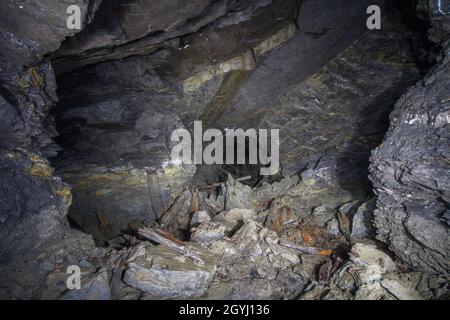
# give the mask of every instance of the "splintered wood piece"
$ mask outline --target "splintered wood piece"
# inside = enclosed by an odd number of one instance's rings
[[[188,222],[190,225],[190,222],[195,212],[199,211],[200,207],[200,202],[199,191],[197,188],[192,194],[192,196],[189,210],[188,215]]]
[[[189,211],[189,214],[192,214],[198,211],[200,207],[200,202],[199,191],[197,190],[195,190],[192,195],[192,198]]]
[[[112,274],[110,285],[112,297],[115,301],[116,300],[120,298],[120,289],[123,271],[124,271],[126,263],[132,251],[132,249],[128,249],[127,251],[123,253],[117,258],[116,263],[113,269]]]
[[[101,212],[96,212],[96,216],[98,220],[99,226],[101,230],[106,230],[108,229],[110,225],[105,215]]]
[[[339,227],[344,236],[348,239],[351,235],[351,223],[349,217],[345,214],[341,212],[338,212],[337,215],[338,220],[339,224]]]
[[[225,182],[218,182],[220,183],[216,183],[200,188],[199,189],[199,190],[203,190],[218,187],[219,187]],[[242,177],[234,180],[240,182],[250,180],[252,179],[252,176],[246,176],[244,177]]]
[[[221,211],[221,207],[220,209],[213,201],[208,198],[205,198],[204,201],[209,208],[210,208],[217,213]]]
[[[143,237],[164,246],[190,258],[194,261],[202,265],[204,264],[204,261],[196,254],[193,251],[181,244],[179,244],[179,240],[175,241],[167,238],[161,234],[161,230],[158,231],[154,229],[144,227],[138,230],[138,234]]]
[[[158,233],[160,235],[180,245],[184,245],[186,243],[178,239],[174,236],[168,232],[160,229],[154,229],[154,231]]]
[[[329,256],[333,254],[334,252],[335,251],[328,249],[324,249],[326,250],[321,250],[316,254],[324,256]]]
[[[327,259],[329,260],[321,266],[318,273],[319,283],[324,283],[328,281],[329,281],[330,278],[332,273],[333,266],[333,262],[331,259]]]
[[[317,255],[323,255],[327,256],[333,254],[333,250],[323,250],[315,247],[311,247],[303,246],[297,244],[286,240],[279,240],[279,245],[292,249],[293,249],[302,253],[312,254]]]
[[[161,218],[164,212],[162,200],[161,196],[161,192],[158,178],[156,170],[152,169],[148,169],[147,172],[147,180],[150,196],[153,211],[158,222]]]

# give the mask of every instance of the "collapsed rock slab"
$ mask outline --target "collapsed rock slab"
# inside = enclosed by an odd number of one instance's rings
[[[226,227],[227,232],[231,231],[240,225],[244,222],[248,220],[256,220],[257,216],[256,212],[250,209],[240,208],[235,208],[226,210],[213,217],[213,221],[221,223]]]
[[[191,230],[191,235],[190,240],[194,242],[205,243],[219,240],[225,237],[226,231],[226,227],[220,223],[208,221],[199,225],[198,227]]]
[[[68,291],[61,299],[64,300],[111,300],[111,292],[109,284],[109,279],[106,270],[101,270],[100,272],[92,276],[86,283],[82,283],[81,289]]]
[[[125,273],[124,278],[124,282],[131,286],[157,298],[176,298],[199,297],[205,295],[216,271],[216,267],[211,257],[204,253],[200,255],[205,262],[205,265],[199,265],[171,250],[162,246],[153,246],[147,244],[143,249],[141,254],[128,263],[128,268]]]
[[[251,187],[243,184],[236,180],[230,175],[228,175],[228,179],[226,183],[226,190],[225,207],[226,209],[239,208],[250,208],[252,203],[253,191]]]
[[[375,208],[376,203],[376,199],[374,198],[360,205],[357,210],[353,217],[352,222],[352,228],[351,233],[352,237],[360,239],[367,238],[372,238],[374,234],[374,229],[372,224],[373,212]]]
[[[356,243],[352,248],[350,255],[350,258],[355,264],[366,268],[366,272],[364,274],[364,279],[360,279],[363,281],[372,281],[380,278],[382,274],[395,271],[397,268],[394,262],[390,256],[378,249],[375,245],[359,243]]]
[[[90,22],[99,5],[102,0],[77,0],[67,3],[56,0],[29,3],[25,3],[21,1],[2,1],[0,4],[0,12],[2,12],[2,20],[0,26],[0,69],[7,72],[2,72],[1,78],[11,72],[19,71],[23,66],[30,66],[37,63],[44,55],[57,49],[65,38],[75,34],[80,30],[72,30],[67,27],[67,20],[68,16],[66,12],[70,5],[77,5],[83,14],[82,19],[82,28]]]

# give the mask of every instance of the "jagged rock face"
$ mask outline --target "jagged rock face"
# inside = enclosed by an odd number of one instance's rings
[[[71,30],[67,28],[67,4],[58,0],[48,0],[39,2],[29,1],[3,1],[0,5],[0,12],[2,12],[2,18],[0,22],[1,37],[0,54],[0,70],[2,70],[2,74],[0,78],[3,82],[7,82],[6,75],[13,72],[21,71],[23,66],[31,66],[37,63],[47,54],[54,51],[59,48],[61,42],[67,37],[75,34],[78,30]],[[82,27],[87,25],[91,20],[101,0],[77,0],[70,3],[74,5],[78,5],[83,13]]]
[[[394,20],[384,22],[384,29],[378,33],[368,33],[327,64],[310,78],[291,87],[273,109],[261,114],[262,118],[259,126],[280,128],[281,136],[280,154],[284,172],[291,174],[301,172],[304,178],[315,175],[339,185],[345,189],[370,189],[367,179],[367,170],[370,151],[379,144],[387,127],[386,119],[398,96],[398,91],[402,92],[420,78],[420,70],[416,64],[414,53],[408,50],[408,42],[418,36],[404,28],[401,37],[394,35],[401,26]]]
[[[115,0],[102,2],[95,19],[85,30],[65,43],[59,51],[52,56],[55,62],[55,67],[58,73],[72,70],[101,61],[124,58],[133,55],[143,55],[162,49],[178,50],[191,42],[204,43],[200,48],[204,49],[205,41],[216,41],[224,37],[223,33],[231,40],[213,44],[211,48],[216,47],[215,55],[224,56],[234,54],[238,51],[244,51],[249,42],[257,37],[264,38],[264,34],[272,34],[281,26],[285,25],[296,13],[297,0],[280,1],[276,0],[231,1],[227,0],[214,1],[208,0],[198,0],[187,3],[179,0],[163,1],[127,1]],[[188,52],[191,58],[198,61],[190,66],[205,62],[205,51],[200,51],[195,45]],[[248,34],[245,41],[237,41],[242,39],[242,23],[246,24]],[[173,62],[175,66],[180,57],[174,57]],[[210,52],[207,59],[214,59],[214,55]],[[266,24],[261,28],[258,24],[262,22]],[[230,47],[230,43],[237,44]]]
[[[450,246],[449,237],[449,207],[450,199],[449,170],[450,130],[449,92],[450,68],[449,51],[448,47],[443,51],[444,58],[425,78],[407,92],[397,103],[391,117],[390,128],[381,146],[374,151],[371,160],[371,177],[378,197],[377,208],[374,212],[378,238],[388,244],[395,254],[416,270],[424,270],[449,277]],[[438,32],[435,28],[432,34],[446,34],[448,39],[449,32],[448,19],[435,27],[439,29],[446,25],[448,26]]]
[[[428,31],[429,38],[434,42],[440,44],[445,47],[449,39],[450,21],[448,18],[448,13],[450,9],[449,3],[445,1],[417,1],[417,11],[420,17],[425,20],[429,21],[430,25],[430,29]]]
[[[0,268],[1,272],[0,283],[0,297],[6,299],[22,299],[39,298],[43,293],[42,285],[48,273],[57,268],[64,268],[68,265],[77,263],[86,257],[88,259],[94,249],[92,237],[70,228],[66,216],[67,210],[71,203],[70,186],[54,175],[54,170],[44,156],[55,155],[58,149],[52,139],[56,134],[52,121],[47,114],[56,99],[56,88],[53,72],[49,64],[43,63],[15,76],[15,82],[10,86],[15,94],[8,96],[8,100],[2,97],[1,119],[2,137],[0,145]]]
[[[0,142],[0,146],[4,148],[20,147],[31,151],[44,153],[47,156],[53,156],[57,154],[59,147],[55,145],[52,139],[57,133],[52,122],[48,117],[48,112],[57,100],[56,93],[56,84],[52,68],[49,63],[43,63],[11,77],[11,83],[7,89],[8,91],[6,95],[1,97],[2,111],[2,139]]]
[[[44,297],[43,284],[48,274],[59,268],[65,269],[68,265],[77,264],[82,260],[89,261],[95,248],[93,240],[90,236],[69,227],[66,214],[71,202],[70,186],[54,175],[54,171],[46,157],[55,156],[60,149],[53,140],[57,133],[49,112],[57,100],[55,76],[50,62],[40,62],[45,55],[57,49],[65,38],[76,33],[66,27],[67,5],[59,1],[5,1],[0,4],[2,15],[0,26],[0,36],[2,40],[0,46],[0,116],[0,191],[0,267],[1,271],[0,284],[0,298],[5,299],[27,299]],[[82,22],[84,26],[90,21],[99,1],[73,1],[86,13]]]
[[[214,116],[212,123],[220,128],[233,126],[242,127],[258,127],[262,125],[262,118],[278,106],[282,97],[289,93],[290,88],[301,83],[320,69],[355,41],[366,31],[365,20],[360,13],[365,11],[369,4],[378,4],[387,15],[393,9],[384,1],[352,1],[302,1],[296,23],[299,29],[295,37],[285,45],[262,59],[256,70],[248,75],[248,79],[244,79],[234,94],[234,98],[223,105],[221,110],[218,110]]]

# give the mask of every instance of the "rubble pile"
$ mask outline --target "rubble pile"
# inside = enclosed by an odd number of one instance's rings
[[[324,188],[320,181],[300,180],[296,175],[271,184],[263,183],[253,188],[243,184],[229,175],[228,180],[216,188],[203,190],[186,190],[177,197],[163,216],[160,224],[153,222],[149,225],[137,221],[129,225],[135,231],[126,236],[129,242],[120,242],[113,240],[103,256],[103,265],[94,271],[87,267],[82,290],[61,292],[60,299],[158,299],[181,298],[216,299],[398,299],[402,300],[432,298],[445,294],[447,283],[445,279],[422,273],[408,271],[372,240],[365,223],[373,210],[373,199],[351,200],[349,195],[336,196],[332,187]],[[47,278],[46,296],[55,295],[59,288],[53,284],[58,277],[53,274]],[[182,241],[177,238],[187,236],[186,241]],[[174,207],[180,215],[173,215]]]

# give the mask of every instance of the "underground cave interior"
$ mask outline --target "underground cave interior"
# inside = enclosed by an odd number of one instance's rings
[[[0,297],[58,299],[150,299],[173,298],[246,299],[448,299],[450,195],[448,108],[450,87],[448,43],[450,15],[439,14],[438,2],[407,0],[265,0],[121,1],[79,1],[88,13],[81,31],[75,33],[53,26],[57,18],[42,22],[57,31],[43,40],[33,33],[29,47],[42,55],[38,60],[23,55],[12,45],[6,48],[8,64],[3,64],[0,54],[2,107],[10,104],[23,111],[24,126],[15,114],[9,118],[20,129],[5,134],[1,146],[0,206],[7,214],[0,215]],[[185,128],[193,135],[194,121],[201,121],[204,130],[213,128],[225,133],[230,129],[279,129],[280,172],[272,176],[260,175],[261,164],[193,165],[171,161],[172,131]],[[81,290],[69,291],[65,286],[67,265],[79,265],[87,276]],[[376,4],[382,9],[382,29],[367,30],[367,6]],[[6,71],[15,74],[13,59],[31,67],[6,80]],[[36,116],[22,110],[31,101],[37,109]],[[28,14],[39,14],[39,2]],[[12,4],[4,5],[14,18]]]
[[[235,178],[252,177],[243,183],[255,187],[295,175],[308,179],[308,174],[319,175],[354,196],[351,201],[362,202],[373,197],[368,168],[370,152],[381,143],[389,124],[389,115],[399,97],[431,67],[435,57],[433,46],[426,36],[427,25],[407,2],[385,7],[390,13],[382,31],[370,33],[357,28],[348,29],[350,23],[361,20],[355,13],[350,22],[340,21],[332,29],[325,26],[348,9],[338,9],[329,17],[323,16],[320,22],[307,17],[310,12],[301,12],[297,22],[306,30],[297,33],[296,27],[289,23],[270,39],[246,53],[244,45],[231,54],[239,57],[226,60],[219,69],[205,75],[211,68],[201,60],[214,61],[223,60],[222,46],[229,46],[227,35],[209,26],[197,36],[180,40],[180,48],[173,53],[160,49],[155,53],[92,64],[71,70],[72,57],[58,58],[59,52],[54,52],[56,69],[64,71],[56,74],[59,102],[53,110],[59,135],[56,141],[62,149],[52,161],[58,175],[72,185],[73,202],[68,215],[71,225],[93,235],[97,244],[106,245],[111,238],[127,232],[128,226],[134,220],[150,222],[156,219],[146,178],[148,168],[158,168],[163,179],[163,207],[167,210],[183,190],[191,190],[227,180],[229,173]],[[199,118],[206,128],[278,128],[281,132],[281,165],[285,167],[275,176],[261,177],[258,165],[199,165],[195,168],[162,168],[170,159],[170,133],[177,128],[186,128],[192,132],[193,121]],[[63,53],[75,41],[70,39],[61,46]],[[257,22],[248,22],[247,28],[261,28]],[[182,82],[177,72],[191,76]],[[108,225],[108,230],[102,230],[102,221]],[[183,226],[184,234],[188,234],[188,226]],[[320,57],[324,49],[328,51],[325,57]],[[102,17],[102,7],[96,16]],[[307,211],[315,208],[300,208]]]

